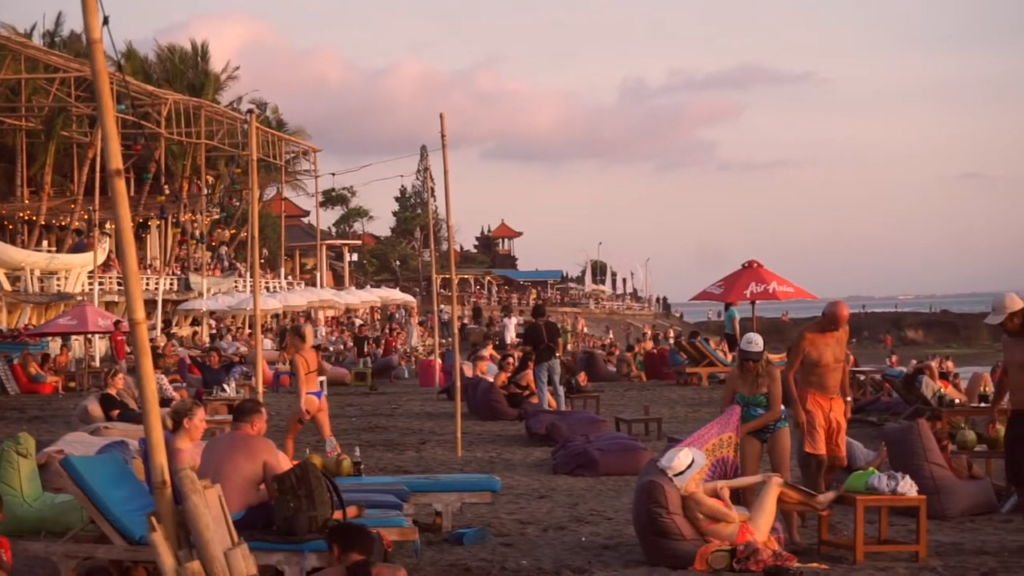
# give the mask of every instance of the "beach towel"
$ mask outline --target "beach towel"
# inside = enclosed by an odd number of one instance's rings
[[[740,474],[739,458],[740,418],[741,409],[737,406],[731,406],[717,418],[713,420],[679,443],[669,448],[690,447],[702,450],[707,458],[707,464],[695,475],[701,482],[737,478]]]

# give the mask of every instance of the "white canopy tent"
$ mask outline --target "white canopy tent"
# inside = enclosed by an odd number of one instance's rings
[[[367,308],[373,306],[380,306],[381,302],[380,298],[370,293],[359,290],[352,287],[349,287],[339,293],[351,298],[356,303],[353,307],[358,309]]]
[[[397,289],[384,287],[377,289],[388,293],[390,297],[394,299],[391,304],[411,306],[417,304],[417,299],[411,295],[403,292]]]
[[[264,293],[258,294],[262,313],[276,313],[283,310],[283,305],[270,294]],[[239,299],[228,307],[231,312],[252,312],[254,304],[254,297],[251,295]]]

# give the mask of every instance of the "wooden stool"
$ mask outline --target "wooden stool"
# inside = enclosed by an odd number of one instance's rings
[[[632,428],[634,424],[642,424],[644,427],[644,436],[650,436],[650,425],[655,423],[657,434],[656,439],[661,439],[663,434],[662,421],[661,417],[650,415],[650,407],[645,405],[643,408],[643,416],[634,417],[620,416],[614,416],[616,431],[621,432],[621,426],[625,423],[627,434],[634,435]]]
[[[206,418],[207,428],[211,435],[216,436],[221,433],[229,431],[232,423],[232,417],[228,415],[219,415],[217,416],[209,416]]]
[[[915,552],[918,563],[925,562],[927,555],[927,512],[926,497],[922,495],[912,496],[880,495],[844,493],[838,497],[834,504],[854,507],[855,519],[853,537],[842,539],[830,537],[829,526],[831,515],[818,516],[818,555],[826,554],[831,548],[853,551],[855,565],[863,564],[866,552]],[[917,508],[916,542],[912,543],[892,540],[888,538],[890,508]],[[865,523],[866,511],[870,508],[877,508],[879,517],[877,538],[867,538],[865,532]]]
[[[351,385],[359,385],[372,386],[372,368],[354,368],[351,372]]]
[[[601,410],[601,393],[593,392],[587,392],[578,394],[567,395],[567,399],[569,403],[570,408],[576,410],[576,400],[582,401],[580,408],[587,411],[590,401],[593,401],[595,405],[594,414],[600,414]]]

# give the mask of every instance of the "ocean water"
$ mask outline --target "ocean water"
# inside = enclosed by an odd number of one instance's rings
[[[993,294],[976,294],[978,295],[948,297],[940,296],[908,296],[896,298],[846,298],[852,312],[891,312],[895,311],[924,312],[945,310],[962,313],[978,313],[990,311]],[[756,309],[758,317],[779,317],[786,311],[793,318],[813,317],[820,314],[827,300],[795,300],[784,302],[758,302]],[[685,319],[693,321],[705,320],[709,309],[715,319],[723,304],[708,302],[686,302],[671,304],[674,311],[684,313]],[[742,317],[750,317],[750,303],[742,303],[738,306]]]

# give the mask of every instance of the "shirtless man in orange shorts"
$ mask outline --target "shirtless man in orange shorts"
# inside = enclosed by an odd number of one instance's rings
[[[847,351],[849,338],[849,307],[844,301],[833,301],[826,306],[821,317],[802,329],[788,352],[785,383],[787,392],[793,404],[791,414],[793,425],[802,432],[807,458],[803,459],[801,470],[804,487],[819,493],[825,492],[827,478],[835,471],[846,466],[846,440],[847,422],[851,415],[852,399],[850,389]]]

